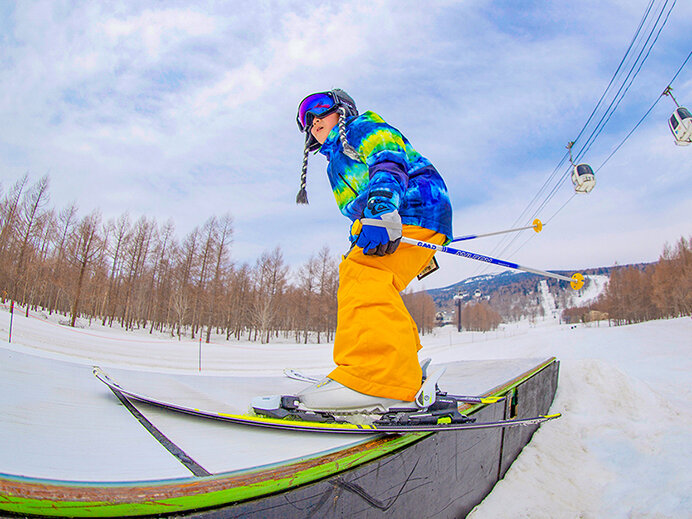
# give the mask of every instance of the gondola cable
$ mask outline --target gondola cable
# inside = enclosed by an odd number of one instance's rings
[[[627,49],[610,80],[594,108],[576,138],[574,142],[577,142],[586,129],[593,118],[608,92],[615,81],[621,69],[625,63],[637,40],[637,39],[649,16],[655,0],[650,0],[643,16],[631,40]],[[568,157],[568,153],[565,153],[551,174],[538,191],[531,201],[514,222],[513,227],[521,221],[525,214],[548,186],[560,169]],[[558,184],[563,182],[564,178],[562,176]],[[552,189],[549,195],[553,193],[555,188]]]
[[[670,0],[666,0],[663,4],[654,23],[645,40],[643,45],[614,97],[584,145],[576,156],[577,160],[585,154],[598,137],[618,107],[634,81],[651,52],[668,20],[677,0],[672,2],[663,22],[659,27],[651,44],[647,47]],[[653,7],[654,0],[652,0],[647,7],[627,50],[610,81],[574,142],[578,140],[587,128],[617,77],[633,47]],[[516,220],[513,225],[517,225],[538,199],[563,165],[568,154],[565,154],[551,174]],[[576,172],[576,166],[573,162],[570,167],[563,174],[529,219],[534,217],[551,201],[569,174],[573,166]],[[500,254],[504,254],[516,241],[520,235],[514,235],[504,247]],[[572,196],[553,214],[550,219],[554,218],[571,200]],[[501,247],[508,237],[504,237],[493,249],[493,253]],[[653,108],[653,106],[645,115],[625,139],[629,137]],[[623,145],[624,141],[612,152],[611,156]],[[517,251],[521,249],[534,236],[532,235]],[[646,50],[644,57],[640,62],[640,59]],[[598,169],[604,166],[604,162]]]
[[[652,111],[673,83],[692,56],[692,51],[687,56],[674,75],[668,83],[668,87],[656,100],[625,137],[596,170],[597,173],[626,142],[630,137],[639,127]],[[544,225],[549,224],[557,215],[576,195],[574,192],[571,197],[552,215],[547,219],[545,221]],[[513,251],[512,255],[516,254],[522,248],[532,239],[536,236],[532,234],[528,237],[526,241]]]

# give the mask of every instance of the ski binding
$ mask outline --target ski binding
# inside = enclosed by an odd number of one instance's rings
[[[252,408],[257,415],[279,420],[298,420],[321,423],[343,424],[368,422],[367,424],[378,428],[392,426],[405,427],[444,424],[457,424],[474,423],[475,419],[462,414],[458,410],[458,401],[442,394],[438,394],[431,405],[424,408],[391,408],[383,413],[362,414],[358,413],[335,413],[324,411],[308,410],[301,408],[300,397],[287,395],[275,395],[255,398],[252,402]]]

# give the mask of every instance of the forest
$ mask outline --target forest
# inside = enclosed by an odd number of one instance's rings
[[[25,175],[0,195],[0,289],[3,303],[10,299],[25,307],[65,315],[65,325],[78,326],[81,320],[98,320],[111,327],[115,323],[127,330],[145,328],[175,337],[202,338],[209,343],[212,333],[229,339],[268,342],[281,335],[297,342],[330,342],[335,334],[339,258],[324,247],[293,272],[286,265],[280,248],[264,251],[253,265],[232,260],[233,220],[230,214],[211,218],[178,240],[172,221],[161,224],[144,216],[132,221],[127,213],[104,222],[98,211],[80,217],[74,204],[58,210],[49,207],[49,177],[45,176],[32,184]],[[436,306],[426,293],[409,294],[402,295],[422,334],[432,330]]]
[[[45,176],[32,184],[26,174],[0,196],[0,290],[3,303],[9,299],[27,308],[65,315],[65,324],[77,327],[82,320],[98,320],[111,327],[115,323],[127,330],[145,328],[175,337],[202,338],[209,342],[213,333],[229,339],[268,342],[279,336],[300,342],[331,342],[336,329],[339,257],[325,247],[314,254],[293,272],[286,264],[280,247],[263,252],[253,265],[232,260],[233,222],[231,215],[214,216],[178,240],[172,221],[161,224],[144,216],[132,221],[127,213],[104,222],[98,211],[80,217],[74,203],[60,210],[49,208],[49,176]],[[666,246],[658,262],[641,267],[613,268],[606,290],[594,304],[564,310],[562,317],[567,322],[592,320],[595,312],[616,324],[692,314],[692,253],[688,239],[681,238],[674,247]],[[491,304],[466,305],[461,317],[464,329],[481,331],[494,329],[504,320],[535,314],[540,307],[534,294],[535,280],[526,279],[518,295],[516,287],[498,290]],[[431,332],[439,309],[427,291],[401,294],[421,333]]]
[[[594,319],[594,314],[599,319],[607,319],[615,325],[630,324],[655,319],[687,316],[692,315],[692,254],[691,241],[683,237],[674,246],[666,245],[658,261],[640,268],[633,266],[613,269],[610,274],[610,278],[605,290],[595,302],[589,305],[565,309],[563,319],[568,322],[586,322]]]

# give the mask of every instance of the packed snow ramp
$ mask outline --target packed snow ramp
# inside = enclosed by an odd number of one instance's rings
[[[0,514],[61,517],[133,517],[140,516],[277,518],[300,517],[463,517],[490,492],[531,437],[537,426],[355,437],[344,434],[328,434],[267,430],[194,417],[119,397],[92,375],[92,366],[0,347],[0,400],[6,412],[0,418]],[[482,422],[547,414],[557,387],[559,362],[551,358],[455,362],[444,365],[447,369],[439,385],[449,393],[507,397],[494,404],[469,406],[463,411]],[[145,384],[171,399],[193,405],[222,407],[229,412],[246,412],[248,400],[259,392],[293,394],[305,384],[283,377],[258,377],[183,375],[112,368],[108,370],[130,385]]]

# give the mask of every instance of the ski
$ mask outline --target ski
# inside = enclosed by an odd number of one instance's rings
[[[495,403],[504,399],[504,396],[487,396],[465,395],[449,395],[456,399],[459,402],[471,404],[490,404]],[[309,375],[308,375],[298,370],[288,368],[283,371],[285,376],[291,379],[308,383],[316,383],[323,379],[321,378]],[[440,393],[438,390],[438,394],[446,395],[446,393]]]
[[[408,418],[409,425],[400,425],[401,414],[397,412],[387,413],[391,416],[381,416],[385,421],[361,424],[343,421],[339,417],[328,416],[292,415],[286,418],[274,418],[252,414],[238,414],[212,410],[200,409],[170,402],[129,390],[119,384],[98,367],[94,367],[93,372],[98,379],[109,387],[117,390],[128,398],[147,403],[169,410],[190,415],[223,421],[235,424],[289,431],[346,434],[399,434],[403,433],[456,431],[477,429],[500,428],[537,425],[560,417],[560,413],[523,418],[485,422],[475,422],[473,418],[460,415],[462,423],[452,423],[452,417],[444,415],[421,416],[427,411],[420,411],[418,417],[413,418],[419,422],[411,424]],[[314,418],[322,422],[307,418]]]
[[[503,428],[536,425],[561,417],[560,413],[525,418],[484,422],[476,422],[474,418],[463,415],[456,412],[453,417],[441,410],[437,412],[422,411],[418,412],[396,411],[384,414],[370,423],[361,423],[351,422],[341,417],[325,413],[305,411],[295,411],[288,414],[283,418],[273,418],[263,415],[267,421],[272,420],[271,424],[267,422],[265,426],[288,430],[299,431],[305,430],[321,432],[361,434],[374,433],[385,433],[389,434],[400,433],[455,431],[476,429]]]

